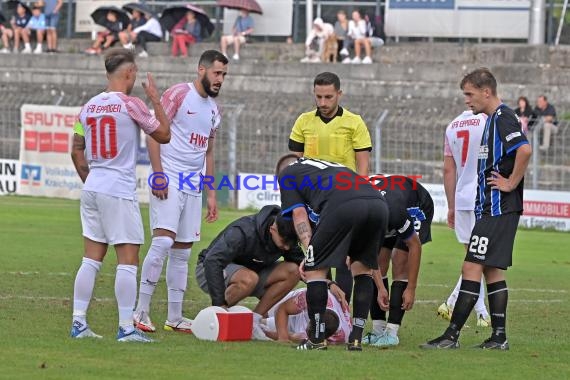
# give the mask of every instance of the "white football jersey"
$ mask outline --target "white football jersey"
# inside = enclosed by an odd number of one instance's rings
[[[456,164],[457,178],[455,197],[455,206],[456,210],[474,210],[475,201],[477,189],[477,170],[478,154],[482,136],[487,118],[487,115],[482,113],[475,115],[469,110],[464,112],[453,120],[446,129],[445,137],[444,156],[452,156]]]
[[[164,171],[170,181],[170,186],[174,186],[187,193],[199,193],[200,177],[205,175],[206,165],[206,152],[208,148],[208,139],[214,137],[221,120],[221,114],[215,101],[210,97],[202,98],[192,83],[181,83],[171,87],[163,95],[161,101],[167,116],[171,123],[171,138],[170,143],[161,145],[161,160]],[[191,185],[180,180],[180,178],[186,179]]]
[[[83,127],[86,146],[85,154],[90,168],[89,174],[83,187],[84,190],[102,193],[120,198],[131,199],[136,199],[136,157],[138,146],[139,126],[146,134],[151,134],[158,128],[160,124],[141,99],[118,92],[103,92],[90,100],[81,110],[78,118]]]
[[[294,315],[290,315],[288,321],[288,327],[289,333],[296,334],[306,334],[306,330],[309,323],[308,308],[306,300],[306,288],[302,288],[291,291],[281,300],[269,310],[268,315],[273,318],[280,304],[288,300],[293,298],[296,306],[299,313]],[[349,311],[343,311],[341,304],[338,301],[330,292],[328,292],[327,309],[333,310],[339,317],[339,327],[336,332],[327,340],[333,343],[347,343],[352,328],[351,319]]]

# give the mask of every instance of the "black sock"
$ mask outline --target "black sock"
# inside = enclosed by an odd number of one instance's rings
[[[400,325],[404,316],[405,310],[402,309],[403,299],[403,294],[408,284],[408,281],[393,281],[392,284],[390,298],[390,307],[388,319],[388,323]]]
[[[310,322],[310,327],[308,337],[312,343],[321,343],[324,339],[325,328],[324,321],[324,315],[326,308],[328,296],[327,283],[325,280],[318,280],[314,281],[307,282],[307,288],[306,297]]]
[[[464,325],[470,313],[478,300],[481,283],[480,282],[467,280],[463,279],[461,283],[459,294],[453,312],[451,321],[449,326],[444,334],[447,338],[454,340],[458,340],[460,331]]]
[[[346,301],[350,304],[353,287],[353,278],[350,269],[345,265],[336,268],[335,282],[336,281],[338,285],[345,294]]]
[[[492,340],[501,343],[506,342],[506,312],[508,300],[508,290],[506,281],[499,281],[491,284],[487,284],[488,299],[491,317],[492,329],[493,327]]]
[[[356,340],[361,341],[364,327],[366,322],[370,307],[370,300],[373,293],[373,289],[375,285],[371,276],[367,274],[354,276],[353,305],[353,325],[351,333],[349,337],[349,342],[353,342]]]
[[[382,310],[378,304],[377,300],[378,294],[378,290],[376,286],[373,286],[373,292],[370,305],[370,316],[373,321],[376,320],[385,320],[386,315],[385,311]]]

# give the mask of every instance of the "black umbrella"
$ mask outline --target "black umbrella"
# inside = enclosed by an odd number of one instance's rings
[[[23,6],[25,10],[27,15],[31,16],[32,14],[31,9],[24,3],[20,1],[16,0],[9,0],[6,4],[7,6],[7,10],[16,12],[15,11],[18,5],[22,5]]]
[[[132,14],[135,10],[145,14],[151,17],[155,17],[154,13],[150,8],[143,4],[139,3],[128,3],[122,7],[124,10]]]
[[[127,13],[123,10],[117,7],[113,6],[104,6],[97,8],[92,14],[91,12],[91,17],[95,23],[95,24],[100,25],[105,27],[108,23],[107,18],[107,13],[112,10],[117,16],[118,21],[122,24],[122,30],[126,29],[130,22],[130,19]]]
[[[160,19],[160,22],[164,29],[169,31],[184,17],[186,17],[187,12],[190,11],[194,12],[196,19],[200,24],[202,32],[202,38],[206,38],[211,35],[215,28],[208,15],[202,8],[188,4],[189,5],[171,7],[164,10]]]

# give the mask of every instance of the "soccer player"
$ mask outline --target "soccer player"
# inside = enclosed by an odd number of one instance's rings
[[[282,342],[287,342],[291,341],[299,343],[307,338],[307,330],[309,318],[306,297],[306,288],[292,290],[287,295],[268,311],[268,318],[264,318],[261,325],[266,334],[273,339]],[[343,343],[347,343],[350,332],[352,327],[350,314],[347,303],[340,302],[335,295],[329,289],[327,303],[324,319],[326,328],[325,335],[327,342],[332,344]],[[331,281],[326,285],[330,288],[336,286],[335,282]],[[344,297],[340,300],[344,301]]]
[[[292,217],[296,232],[305,254],[305,259],[302,265],[307,284],[307,300],[310,322],[310,329],[307,340],[296,348],[303,350],[326,349],[326,342],[323,333],[326,326],[323,321],[327,300],[327,273],[329,269],[345,262],[348,255],[354,280],[353,301],[353,326],[346,348],[351,351],[361,351],[362,332],[367,319],[374,287],[373,270],[377,269],[377,255],[383,242],[388,220],[388,208],[384,198],[368,181],[342,165],[321,160],[306,158],[300,158],[290,164],[293,154],[280,158],[277,168],[279,179],[283,216]],[[379,286],[385,291],[380,281]],[[311,221],[315,226],[313,232]]]
[[[210,295],[213,306],[230,307],[247,297],[254,296],[260,299],[253,311],[254,326],[252,339],[268,340],[259,323],[268,310],[298,284],[299,280],[298,266],[304,257],[296,242],[296,235],[291,221],[280,216],[281,209],[277,206],[270,205],[262,208],[257,214],[242,217],[228,225],[199,256],[196,271],[196,279],[201,289]],[[278,261],[282,256],[285,261]]]
[[[316,110],[301,114],[297,119],[290,134],[289,149],[300,157],[314,158],[342,164],[362,176],[368,175],[370,153],[372,146],[369,132],[361,116],[352,113],[339,105],[342,95],[340,80],[336,74],[329,72],[322,72],[315,77],[313,87]],[[346,295],[349,303],[352,290],[353,281],[348,265],[342,264],[336,267],[336,280]]]
[[[388,228],[383,245],[379,253],[378,262],[381,277],[384,287],[388,290],[388,279],[387,275],[389,266],[392,260],[392,282],[390,294],[388,319],[386,323],[386,312],[380,308],[377,300],[378,292],[376,288],[372,298],[370,311],[373,327],[373,331],[365,336],[363,343],[383,348],[395,346],[399,344],[398,332],[406,311],[411,310],[415,301],[415,292],[418,279],[422,249],[422,245],[431,241],[431,224],[434,212],[434,204],[429,192],[418,182],[414,179],[398,175],[391,176],[375,175],[370,178],[376,187],[384,196],[388,204],[389,214]]]
[[[483,273],[486,281],[492,328],[492,335],[477,347],[484,349],[494,349],[505,350],[509,349],[506,332],[506,318],[508,291],[504,272],[512,263],[512,253],[515,236],[520,216],[523,210],[523,196],[524,176],[532,151],[529,143],[522,131],[521,125],[513,110],[503,104],[497,95],[497,82],[492,73],[486,68],[481,68],[469,73],[462,80],[460,86],[463,92],[466,104],[475,114],[484,113],[489,116],[486,123],[479,150],[477,189],[475,208],[476,221],[471,236],[462,270],[462,280],[459,293],[449,326],[441,336],[420,346],[429,349],[437,348],[448,349],[458,348],[460,332],[479,296],[481,276]]]
[[[136,178],[135,174],[137,139],[140,128],[159,143],[167,143],[170,139],[170,125],[159,99],[159,95],[151,75],[147,76],[148,82],[143,84],[145,92],[152,103],[156,117],[151,114],[145,104],[139,99],[130,95],[136,80],[137,68],[133,52],[126,49],[112,49],[105,55],[105,65],[108,81],[107,89],[87,102],[79,113],[79,121],[76,125],[72,153],[72,159],[79,176],[84,183],[80,204],[81,218],[85,249],[85,253],[75,280],[71,338],[102,338],[90,329],[86,319],[86,314],[92,295],[96,279],[109,245],[115,246],[118,262],[115,280],[115,291],[119,314],[118,341],[152,342],[142,332],[134,328],[132,321],[132,311],[136,301],[138,256],[140,245],[144,243],[144,232],[136,194]]]
[[[466,110],[452,121],[448,126],[445,133],[444,156],[444,187],[448,205],[447,223],[450,228],[454,229],[458,241],[464,244],[466,250],[475,221],[474,209],[477,187],[477,165],[479,148],[487,117],[483,112],[475,116],[471,110]],[[489,327],[491,321],[485,303],[485,295],[483,283],[481,285],[478,299],[474,309],[477,320],[477,326],[484,327]],[[445,319],[450,320],[458,296],[462,278],[460,277],[455,287],[446,301],[438,307],[437,314]]]
[[[168,311],[164,329],[170,331],[191,332],[191,320],[182,316],[183,297],[187,286],[188,264],[193,243],[200,240],[202,200],[202,188],[201,179],[204,175],[214,178],[214,137],[221,120],[221,115],[214,98],[218,96],[228,70],[228,60],[223,54],[215,50],[207,50],[201,56],[198,63],[198,78],[190,83],[181,83],[173,86],[164,93],[161,100],[167,116],[172,125],[172,139],[169,144],[161,146],[151,141],[148,145],[152,174],[155,178],[154,187],[150,189],[150,221],[153,234],[151,245],[142,265],[138,305],[133,316],[135,325],[143,331],[152,332],[156,329],[149,316],[151,299],[163,268],[164,260],[168,257],[166,272],[166,280],[168,291]],[[206,221],[210,223],[217,220],[218,214],[215,191],[208,187]],[[168,178],[170,182],[161,182],[162,173]]]

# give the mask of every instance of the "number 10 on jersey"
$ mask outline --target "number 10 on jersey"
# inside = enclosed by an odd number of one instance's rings
[[[91,153],[92,159],[111,159],[117,156],[118,152],[117,143],[117,138],[116,121],[114,117],[110,116],[104,116],[100,118],[88,117],[86,120],[87,124],[90,128],[91,136]]]

